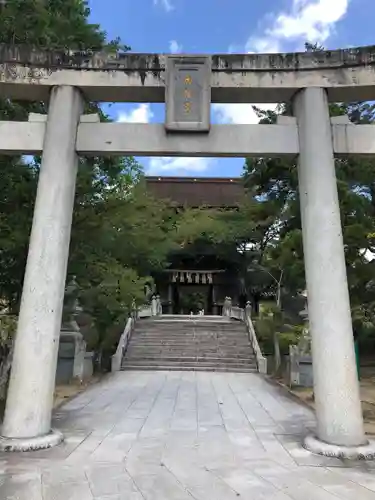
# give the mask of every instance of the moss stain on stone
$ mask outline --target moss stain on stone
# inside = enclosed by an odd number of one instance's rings
[[[163,59],[157,54],[112,53],[75,50],[65,50],[47,51],[23,45],[17,46],[11,46],[0,44],[0,62],[8,79],[20,78],[20,71],[16,68],[23,67],[39,68],[35,75],[42,74],[42,69],[49,69],[50,73],[63,69],[75,69],[84,71],[97,70],[109,72],[123,72],[130,76],[138,75],[142,85],[146,84],[147,75],[151,73],[154,78],[163,80],[162,75],[165,70]],[[375,45],[370,46],[346,49],[334,51],[324,51],[293,53],[269,54],[217,54],[212,56],[212,69],[230,74],[236,72],[244,75],[249,71],[264,71],[273,74],[282,71],[289,71],[312,70],[322,68],[335,69],[338,73],[348,67],[363,65],[372,70],[375,64]],[[31,78],[39,78],[33,74]]]

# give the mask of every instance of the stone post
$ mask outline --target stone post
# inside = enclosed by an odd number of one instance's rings
[[[172,283],[168,283],[168,314],[173,314],[173,287]]]
[[[289,381],[290,387],[296,386],[300,386],[300,379],[299,358],[299,351],[298,346],[294,345],[289,345]]]
[[[156,315],[160,316],[161,314],[162,316],[162,304],[160,295],[157,295],[156,298]]]
[[[157,300],[155,295],[153,295],[151,301],[151,315],[153,316],[157,316],[158,313],[157,308]]]
[[[232,300],[231,298],[227,296],[224,301],[223,308],[223,316],[231,317],[232,304]]]
[[[232,298],[230,297],[228,297],[228,316],[231,317],[232,311]]]
[[[250,301],[247,301],[246,303],[245,310],[246,314],[249,315],[250,318],[252,314],[252,306]]]
[[[79,90],[69,86],[53,87],[51,93],[37,193],[17,331],[13,361],[0,448],[7,451],[20,450],[32,450],[51,447],[62,441],[62,435],[51,430],[51,418],[64,293],[78,162],[75,150],[77,128],[82,111],[82,100]]]
[[[294,106],[299,132],[300,153],[298,171],[304,254],[310,324],[312,339],[314,382],[317,422],[317,436],[306,438],[305,446],[316,453],[345,457],[349,455],[348,447],[359,447],[367,443],[364,431],[354,350],[351,316],[340,215],[332,140],[331,126],[326,91],[321,88],[311,88],[299,91],[294,101]]]

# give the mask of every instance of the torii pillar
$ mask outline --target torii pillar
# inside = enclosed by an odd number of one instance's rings
[[[43,152],[22,295],[5,416],[0,439],[0,449],[7,451],[26,451],[47,448],[60,443],[63,438],[61,433],[51,429],[51,418],[64,293],[68,258],[78,161],[76,153],[76,133],[83,107],[79,89],[68,86],[60,86],[52,89],[46,126]]]
[[[298,170],[305,267],[308,296],[309,317],[312,342],[314,377],[314,390],[317,421],[317,435],[306,438],[305,447],[315,453],[343,458],[374,458],[375,448],[369,444],[365,437],[355,357],[351,315],[336,176],[332,136],[332,130],[326,90],[322,88],[309,88],[299,91],[294,100],[294,108],[298,126],[300,151]]]

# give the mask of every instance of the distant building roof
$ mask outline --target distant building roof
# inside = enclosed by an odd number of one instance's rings
[[[149,176],[145,178],[147,190],[158,198],[167,199],[177,206],[186,206],[193,207],[206,206],[219,208],[220,207],[234,207],[238,205],[245,193],[244,185],[241,178],[234,178],[170,177],[165,177]]]

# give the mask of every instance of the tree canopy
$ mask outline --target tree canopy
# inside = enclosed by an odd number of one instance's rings
[[[100,344],[114,324],[120,332],[133,303],[141,303],[144,299],[144,287],[154,269],[164,265],[169,247],[167,206],[146,195],[141,185],[142,167],[132,158],[90,158],[80,157],[79,164],[68,270],[68,277],[75,275],[81,289],[80,298],[85,310],[85,325]],[[105,31],[98,25],[90,23],[88,2],[83,0],[15,0],[5,4],[0,10],[0,43],[21,44],[50,49],[71,49],[100,51],[125,51],[130,48],[122,44],[120,39],[108,40]],[[31,158],[0,156],[0,185],[2,193],[0,204],[0,294],[3,306],[7,306],[11,312],[17,314],[19,306],[41,158],[37,157]],[[29,112],[46,113],[48,102],[21,102],[2,98],[0,102],[0,120],[27,120]],[[101,121],[111,120],[97,103],[86,102],[86,111],[99,113]]]
[[[375,161],[366,159],[350,158],[336,158],[336,171],[349,286],[355,328],[370,330],[375,320],[373,315],[375,294],[374,228],[375,189],[374,189]],[[253,198],[266,209],[274,210],[273,239],[268,242],[267,250],[264,255],[269,269],[276,274],[283,272],[283,288],[293,294],[305,287],[302,238],[299,204],[297,169],[296,161],[268,158],[258,159],[247,159],[244,168],[244,178],[246,185],[253,190]],[[347,115],[354,124],[374,124],[375,105],[367,102],[345,104],[332,104],[329,109],[332,116]],[[290,111],[287,106],[280,106],[276,112],[257,110],[261,123],[274,123],[278,113],[289,115]]]

